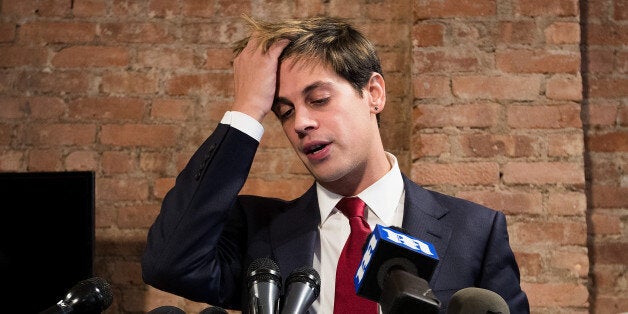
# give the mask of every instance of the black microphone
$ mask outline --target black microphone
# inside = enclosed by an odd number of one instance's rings
[[[286,294],[285,294],[283,307],[281,313],[284,314],[295,314],[306,313],[312,304],[319,296],[321,280],[318,272],[310,266],[303,266],[294,270],[286,279]]]
[[[498,294],[490,290],[474,287],[470,287],[459,290],[451,297],[446,314],[458,314],[462,313],[469,314],[509,314],[510,312],[508,305],[504,299]]]
[[[399,231],[401,228],[376,225],[366,243],[362,260],[355,275],[354,280],[357,294],[380,304],[381,309],[384,314],[417,313],[437,313],[442,305],[430,288],[428,283],[439,261],[434,246],[430,243],[418,239]]]
[[[186,312],[179,308],[175,306],[165,305],[166,306],[161,306],[154,309],[146,313],[149,314],[186,314]]]
[[[247,270],[247,283],[249,294],[249,313],[256,314],[275,314],[279,312],[279,307],[281,288],[281,276],[278,265],[270,258],[260,258],[253,261],[249,266]]]
[[[210,306],[212,307],[208,307],[199,312],[199,314],[228,314],[228,312],[224,309],[220,307],[216,306]]]
[[[43,311],[39,314],[61,314],[96,313],[100,313],[106,309],[112,304],[113,296],[109,283],[100,277],[93,277],[88,279],[81,281],[72,287],[63,299],[58,302],[54,305]]]

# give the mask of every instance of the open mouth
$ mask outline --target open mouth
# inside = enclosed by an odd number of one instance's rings
[[[307,147],[303,150],[306,155],[311,155],[316,153],[324,149],[329,144],[324,143],[322,144],[318,144],[312,145]]]

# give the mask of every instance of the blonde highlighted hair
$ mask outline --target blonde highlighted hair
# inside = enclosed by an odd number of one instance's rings
[[[259,21],[247,16],[243,16],[251,28],[252,33],[259,37],[262,48],[266,51],[276,40],[287,39],[291,41],[283,51],[280,57],[280,62],[288,58],[292,58],[296,61],[304,59],[321,62],[330,67],[339,75],[348,81],[358,93],[362,96],[362,88],[366,86],[373,72],[378,73],[383,76],[381,65],[374,46],[365,36],[343,19],[332,17],[314,17],[302,19],[292,19],[273,22]],[[233,48],[235,55],[239,54],[248,43],[250,36],[235,43]]]

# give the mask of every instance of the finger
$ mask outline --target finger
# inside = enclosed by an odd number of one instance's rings
[[[279,39],[270,46],[267,52],[272,58],[278,58],[279,56],[285,48],[290,42],[290,40],[288,39]]]

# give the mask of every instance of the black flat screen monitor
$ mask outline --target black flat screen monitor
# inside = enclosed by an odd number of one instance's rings
[[[0,173],[0,281],[4,288],[4,292],[0,293],[0,312],[15,313],[37,313],[53,305],[65,297],[66,293],[78,282],[93,277],[94,226],[94,191],[95,181],[93,172],[66,172]]]

